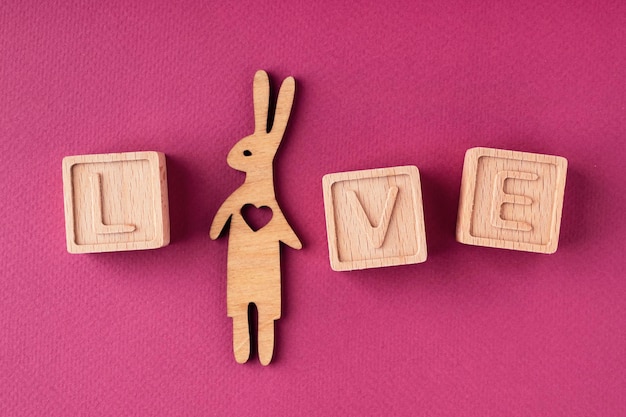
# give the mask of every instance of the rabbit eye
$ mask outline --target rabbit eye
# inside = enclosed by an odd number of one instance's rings
[[[244,156],[251,156],[252,154],[252,152],[248,150],[244,150],[243,153]]]

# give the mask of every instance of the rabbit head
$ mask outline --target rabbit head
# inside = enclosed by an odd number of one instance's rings
[[[286,128],[293,102],[295,90],[295,81],[293,77],[287,77],[283,82],[279,90],[273,124],[270,129],[268,125],[269,96],[270,92],[269,78],[265,71],[260,70],[255,73],[253,88],[253,93],[255,124],[255,130],[253,134],[242,139],[234,145],[227,157],[227,164],[237,170],[246,172],[271,165],[277,150],[282,140]]]

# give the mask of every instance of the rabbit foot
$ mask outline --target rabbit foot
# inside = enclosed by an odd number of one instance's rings
[[[271,361],[273,356],[274,348],[274,319],[269,319],[262,322],[259,320],[258,331],[258,353],[259,359],[262,365],[267,366]]]
[[[233,317],[233,349],[236,362],[242,364],[248,361],[250,354],[250,338],[247,313]]]

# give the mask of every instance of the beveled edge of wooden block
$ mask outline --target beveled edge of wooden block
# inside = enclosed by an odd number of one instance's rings
[[[66,240],[67,251],[72,254],[95,253],[155,249],[167,246],[170,242],[170,227],[167,179],[166,158],[164,153],[155,151],[139,151],[133,152],[77,155],[63,157],[62,163]],[[155,194],[155,203],[159,201],[159,208],[154,207],[155,223],[163,225],[161,233],[157,233],[154,239],[144,242],[114,243],[95,245],[91,244],[85,245],[77,244],[75,240],[74,215],[72,172],[73,166],[78,164],[99,163],[144,160],[149,160]]]
[[[325,174],[322,179],[327,237],[331,270],[338,272],[367,269],[381,267],[407,265],[421,263],[427,261],[427,251],[420,176],[418,166],[410,165],[369,169]],[[332,187],[334,183],[350,180],[385,177],[394,175],[408,175],[411,183],[416,219],[415,229],[418,243],[418,251],[413,255],[374,259],[368,259],[356,261],[340,261],[338,252],[337,234],[329,232],[337,230],[334,215],[334,203],[332,199]]]
[[[568,162],[566,158],[561,156],[483,147],[475,147],[467,150],[464,157],[458,213],[457,217],[456,240],[460,243],[471,245],[496,248],[548,254],[552,254],[556,252],[558,245],[563,204],[564,200],[564,192]],[[546,245],[492,239],[473,236],[470,231],[475,189],[476,189],[476,175],[479,158],[486,156],[497,158],[539,162],[554,165],[556,169],[556,184],[554,204],[551,216],[551,228],[553,232],[550,240]],[[469,214],[464,216],[464,212]]]

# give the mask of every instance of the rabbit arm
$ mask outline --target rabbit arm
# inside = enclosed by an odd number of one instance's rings
[[[287,221],[279,207],[276,211],[277,221],[279,225],[279,240],[288,246],[297,250],[302,249],[302,244],[301,242]]]
[[[302,244],[301,242],[291,227],[287,226],[287,230],[285,230],[285,233],[281,236],[280,241],[284,243],[288,246],[294,249],[298,250],[302,248]]]
[[[213,240],[217,239],[225,228],[228,222],[232,215],[232,211],[230,205],[230,198],[228,198],[220,207],[217,212],[211,225],[209,234],[211,239]]]

